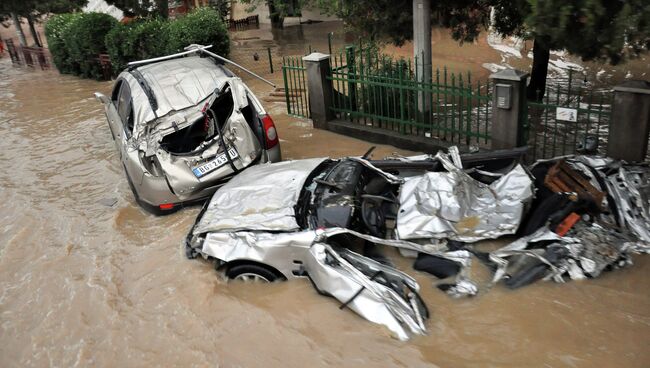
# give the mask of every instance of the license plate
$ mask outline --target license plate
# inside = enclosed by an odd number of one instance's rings
[[[227,163],[228,160],[225,153],[219,155],[214,159],[200,166],[198,166],[192,169],[193,172],[196,177],[199,178],[213,171]],[[228,151],[230,158],[234,159],[238,157],[238,153],[234,148],[230,148]]]

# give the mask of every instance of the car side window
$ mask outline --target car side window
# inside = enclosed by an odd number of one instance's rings
[[[116,106],[118,114],[122,121],[127,137],[130,137],[133,130],[133,118],[132,105],[131,92],[128,83],[121,82],[119,93]]]
[[[120,89],[123,83],[123,80],[120,80],[116,82],[116,83],[111,94],[111,101],[115,104],[117,104],[118,96],[119,98]]]

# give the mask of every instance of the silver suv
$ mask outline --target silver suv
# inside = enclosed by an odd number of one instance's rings
[[[202,201],[210,197],[216,189],[240,171],[258,163],[282,161],[278,136],[273,121],[248,87],[216,58],[186,53],[131,64],[117,78],[110,98],[99,93],[94,94],[104,105],[107,119],[131,188],[138,203],[148,211],[158,214],[170,213],[185,205]]]

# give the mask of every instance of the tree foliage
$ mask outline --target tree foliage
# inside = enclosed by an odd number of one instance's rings
[[[61,36],[64,42],[69,59],[74,65],[78,65],[78,74],[83,77],[100,79],[102,75],[101,67],[96,59],[100,53],[106,53],[106,47],[104,41],[105,35],[114,27],[118,24],[117,20],[109,15],[101,13],[83,13],[78,16],[73,18],[68,26],[62,31]]]
[[[190,44],[214,45],[211,51],[224,56],[229,54],[230,43],[227,28],[216,10],[209,8],[199,8],[182,17],[170,21],[159,18],[140,18],[126,24],[121,24],[112,29],[105,37],[105,42],[115,73],[123,70],[130,61],[146,59],[162,56],[180,51]]]
[[[46,37],[48,41],[48,46],[54,62],[60,72],[66,74],[76,74],[79,70],[79,65],[75,63],[68,52],[63,36],[67,29],[80,14],[81,13],[71,13],[52,16],[47,22],[44,29]]]
[[[112,66],[115,73],[123,70],[130,61],[152,58],[162,56],[167,54],[169,45],[169,22],[159,18],[151,19],[138,19],[126,24],[121,24],[115,27],[106,35],[105,40],[106,47],[111,59]]]
[[[176,52],[181,51],[190,44],[213,45],[211,51],[226,57],[228,56],[230,49],[230,41],[227,27],[216,10],[205,7],[196,9],[185,16],[174,21],[169,24],[169,52]]]
[[[0,3],[0,19],[7,20],[10,13],[14,13],[20,16],[32,15],[36,17],[45,14],[55,14],[68,13],[79,10],[84,6],[85,6],[88,0],[2,0]]]
[[[457,0],[453,1],[432,1],[432,18],[440,24],[449,27],[455,40],[471,42],[489,26],[504,36],[517,36],[533,39],[541,38],[547,47],[553,50],[564,49],[587,60],[599,59],[617,63],[627,56],[635,55],[650,47],[650,2],[642,0]],[[412,0],[312,0],[321,8],[344,19],[352,28],[368,37],[389,40],[398,45],[412,38]],[[494,9],[493,22],[489,22],[491,9]]]

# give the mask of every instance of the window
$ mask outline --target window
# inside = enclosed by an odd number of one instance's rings
[[[124,127],[125,132],[128,137],[130,137],[133,130],[134,121],[133,117],[132,104],[131,93],[129,85],[125,81],[120,81],[119,85],[115,88],[122,87],[119,90],[119,95],[116,102],[116,109]],[[113,98],[117,94],[115,90],[113,93]]]

